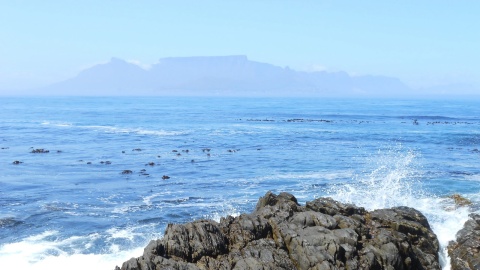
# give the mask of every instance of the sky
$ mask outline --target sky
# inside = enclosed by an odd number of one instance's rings
[[[323,0],[309,1],[255,0],[232,1],[208,0],[175,1],[147,0],[142,1],[110,0],[94,1],[46,0],[42,1],[0,0],[0,91],[7,89],[21,89],[46,85],[73,77],[82,70],[116,57],[147,67],[164,57],[235,55],[247,55],[249,59],[304,71],[345,71],[352,75],[382,75],[396,77],[408,85],[415,88],[454,83],[466,83],[480,87],[480,1],[407,0],[403,1],[368,0],[364,1]]]

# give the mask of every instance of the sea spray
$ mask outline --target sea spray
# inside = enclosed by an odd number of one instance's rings
[[[365,207],[369,211],[377,209],[389,208],[397,206],[406,206],[414,208],[422,212],[427,218],[432,229],[437,235],[440,246],[440,262],[444,270],[450,270],[450,260],[447,253],[447,246],[450,240],[454,240],[456,232],[460,230],[467,219],[470,212],[468,208],[455,206],[453,200],[435,195],[425,189],[422,184],[422,171],[419,162],[419,154],[411,150],[404,150],[400,147],[378,152],[376,156],[368,158],[367,165],[368,169],[361,173],[355,174],[353,183],[333,185],[326,190],[326,194],[336,200],[354,204]]]
[[[368,209],[376,209],[387,208],[402,205],[410,205],[415,204],[416,199],[425,197],[425,193],[420,180],[422,172],[418,168],[415,162],[417,154],[413,151],[409,151],[403,152],[399,150],[390,149],[385,151],[378,151],[377,156],[367,158],[366,168],[360,173],[356,173],[353,177],[353,181],[349,183],[334,184],[325,192],[330,196],[341,201],[353,203],[363,206]]]

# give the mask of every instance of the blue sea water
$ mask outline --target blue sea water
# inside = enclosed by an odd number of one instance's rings
[[[19,269],[80,269],[111,269],[132,257],[140,256],[145,245],[152,239],[161,237],[168,223],[182,223],[201,218],[218,219],[223,216],[252,211],[259,197],[268,192],[291,192],[302,203],[324,195],[372,209],[403,205],[417,208],[427,216],[441,243],[444,269],[450,269],[444,248],[467,219],[469,213],[477,211],[480,200],[480,108],[478,100],[411,100],[208,98],[137,97],[95,98],[66,97],[0,98],[0,265],[14,265]],[[457,207],[448,196],[456,193],[460,194],[474,202],[470,207]],[[31,153],[35,149],[46,149],[49,153]],[[129,169],[132,174],[121,174]]]

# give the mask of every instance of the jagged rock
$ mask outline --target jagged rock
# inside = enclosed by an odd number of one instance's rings
[[[450,241],[448,248],[448,253],[451,259],[451,270],[467,270],[480,269],[480,214],[471,214],[469,220],[465,223],[463,228],[456,234],[456,241]]]
[[[252,214],[243,214],[235,218],[230,216],[221,219],[219,223],[207,220],[201,220],[181,225],[168,225],[163,239],[151,241],[144,251],[143,256],[129,260],[122,265],[122,270],[191,269],[417,269],[440,269],[438,258],[439,244],[425,217],[415,209],[404,207],[399,207],[368,212],[363,208],[337,202],[329,198],[320,198],[301,206],[293,195],[286,193],[274,194],[269,192],[259,200],[255,210]]]

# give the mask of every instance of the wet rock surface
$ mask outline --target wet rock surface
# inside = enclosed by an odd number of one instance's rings
[[[209,220],[200,220],[185,224],[169,224],[163,239],[151,241],[144,251],[143,256],[131,259],[115,269],[130,270],[178,269],[440,269],[438,258],[439,244],[426,219],[418,210],[405,207],[377,210],[370,212],[350,204],[343,204],[328,198],[320,198],[301,206],[293,195],[286,193],[274,194],[269,192],[259,200],[255,210],[252,214],[243,214],[235,218],[230,216],[221,219],[219,223]]]
[[[465,223],[463,227],[456,235],[456,241],[450,241],[448,248],[448,253],[451,259],[451,270],[461,270],[480,269],[480,214],[471,214],[469,220]]]

